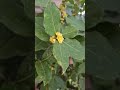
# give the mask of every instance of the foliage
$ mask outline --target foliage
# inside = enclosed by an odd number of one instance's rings
[[[113,0],[87,0],[86,3],[86,29],[87,27],[86,34],[86,74],[90,75],[88,76],[91,80],[90,82],[92,86],[90,88],[94,89],[95,90],[118,90],[120,89],[119,85],[120,69],[119,71],[120,55],[120,48],[119,43],[120,29],[119,25],[120,21],[118,17],[120,17],[119,10],[119,6],[120,8],[119,4],[118,6],[119,0],[111,1]]]
[[[75,89],[82,90],[86,87],[84,85],[85,63],[84,65],[85,59],[85,43],[84,45],[85,37],[85,26],[84,15],[80,14],[84,11],[84,0],[35,0],[35,11],[36,9],[35,18],[35,45],[35,58],[36,78],[36,89],[44,90],[46,89],[53,90],[57,90],[61,89],[62,90],[71,89]]]
[[[0,90],[27,90],[34,89],[34,59],[32,55],[33,55],[34,43],[34,7],[32,7],[34,3],[34,0],[30,0],[32,1],[30,3],[29,0],[11,0],[13,1],[7,0],[0,0]]]

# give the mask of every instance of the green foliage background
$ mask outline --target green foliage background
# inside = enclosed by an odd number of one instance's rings
[[[120,72],[119,68],[120,58],[120,51],[119,53],[120,48],[119,43],[120,29],[119,25],[120,21],[119,15],[120,16],[119,6],[118,3],[120,3],[119,0],[114,0],[116,1],[110,0],[86,0],[86,39],[86,73],[93,77],[91,77],[91,88],[95,90],[118,90],[120,89],[119,85],[120,86],[119,82],[120,80]]]
[[[34,10],[33,3],[34,5],[34,0],[28,1],[30,0],[11,0],[13,1],[7,0],[0,0],[0,90],[27,90],[34,89],[34,60],[33,55],[32,57],[34,50]]]

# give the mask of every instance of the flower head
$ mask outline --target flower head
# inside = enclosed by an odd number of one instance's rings
[[[52,43],[55,43],[56,39],[55,40],[55,36],[50,37],[50,40],[48,40]]]
[[[62,3],[59,8],[61,11],[65,10],[65,7]]]
[[[68,16],[66,12],[67,11],[62,11],[62,15],[63,17],[64,18]]]
[[[57,39],[59,43],[62,43],[64,39],[63,36],[57,36]]]
[[[63,35],[59,32],[56,32],[56,36],[61,36]]]
[[[57,39],[59,43],[62,43],[64,39],[61,33],[60,32],[56,32],[56,34],[57,38],[55,39]]]
[[[55,35],[57,36],[51,36],[49,40],[51,43],[55,43],[56,39],[59,43],[62,43],[64,39],[62,34],[60,32],[56,32]]]

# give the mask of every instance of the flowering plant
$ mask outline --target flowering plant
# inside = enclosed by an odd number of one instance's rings
[[[47,88],[50,90],[60,90],[58,89],[66,90],[67,88],[83,90],[84,88],[84,83],[85,63],[85,44],[84,40],[85,36],[85,25],[83,11],[84,13],[84,0],[36,0],[35,2],[36,6],[35,11],[36,9],[35,18],[35,45],[35,54],[36,80],[36,84],[38,84],[37,90],[38,89],[40,89],[45,90],[43,89]]]

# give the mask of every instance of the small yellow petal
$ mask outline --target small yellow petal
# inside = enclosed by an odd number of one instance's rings
[[[63,35],[59,32],[56,32],[57,37],[58,36],[62,36]]]
[[[64,9],[65,11],[65,9],[64,5],[61,4],[59,8],[59,9],[63,11]]]
[[[49,41],[52,43],[55,43],[56,41],[56,40],[60,43],[62,43],[64,39],[61,33],[59,32],[54,33],[57,35],[55,36],[51,36]]]
[[[64,21],[64,18],[60,18],[61,21]]]
[[[57,36],[57,39],[59,43],[62,43],[64,39],[63,36]]]
[[[50,37],[50,40],[48,40],[52,43],[55,43],[56,39],[55,40],[55,36]]]
[[[62,15],[63,17],[67,17],[68,16],[66,12],[64,11],[62,11]]]
[[[65,24],[63,23],[65,22],[61,21],[62,24]]]

